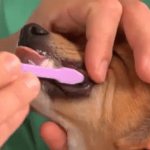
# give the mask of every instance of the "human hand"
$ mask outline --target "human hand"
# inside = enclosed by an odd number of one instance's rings
[[[31,101],[35,98],[38,93],[40,89],[40,84],[37,78],[30,74],[24,73],[21,71],[20,62],[18,58],[14,55],[7,52],[0,52],[0,65],[1,63],[0,72],[0,122],[0,147],[2,146],[11,135],[21,124],[25,118],[28,113],[29,109],[29,105]]]
[[[67,150],[67,134],[65,132],[61,127],[56,124],[52,122],[48,122],[44,123],[41,127],[41,136],[44,140],[48,147],[52,150]]]

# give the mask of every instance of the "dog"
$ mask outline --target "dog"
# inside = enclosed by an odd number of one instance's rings
[[[83,61],[84,55],[84,48],[86,41],[84,37],[81,43],[79,40],[46,30],[38,24],[32,23],[24,26],[20,34],[19,45],[16,51],[16,55],[20,58],[22,62],[52,68],[66,67],[73,68],[83,73],[85,79],[81,84],[72,85],[62,84],[54,80],[40,79],[42,87],[41,86],[41,91],[37,99],[32,103],[32,107],[38,112],[49,118],[65,129],[68,139],[68,150],[150,150],[150,86],[139,79],[135,71],[132,51],[123,34],[118,32],[114,46],[112,59],[108,69],[106,81],[101,84],[97,84],[90,80]]]

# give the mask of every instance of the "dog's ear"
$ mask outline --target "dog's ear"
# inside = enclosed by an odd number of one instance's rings
[[[150,150],[150,119],[149,119],[143,123],[142,124],[140,127],[135,130],[133,130],[125,136],[119,139],[117,143],[117,146],[119,150]]]

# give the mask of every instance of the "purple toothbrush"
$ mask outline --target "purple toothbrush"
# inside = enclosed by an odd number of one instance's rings
[[[65,67],[59,68],[48,68],[34,65],[26,64],[22,64],[22,68],[24,72],[30,72],[37,76],[37,77],[41,78],[54,79],[61,83],[68,84],[72,84],[70,85],[77,84],[83,82],[84,78],[83,74],[82,74],[79,72],[77,70]]]

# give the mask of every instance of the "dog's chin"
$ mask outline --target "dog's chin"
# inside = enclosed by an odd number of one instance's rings
[[[93,82],[89,79],[87,74],[85,70],[82,68],[77,68],[77,66],[74,66],[74,67],[71,65],[72,68],[76,69],[81,72],[84,76],[85,78],[83,82],[78,84],[72,85],[59,83],[58,81],[50,79],[46,79],[40,78],[40,79],[42,86],[42,90],[43,90],[52,98],[65,97],[69,97],[73,98],[89,96],[91,90],[93,85]],[[51,56],[45,55],[44,51],[39,50],[37,49],[35,50],[26,46],[21,46],[21,45],[16,48],[16,54],[20,59],[22,63],[37,65],[49,68],[67,67],[57,62],[56,65]],[[72,64],[74,64],[73,62]]]

